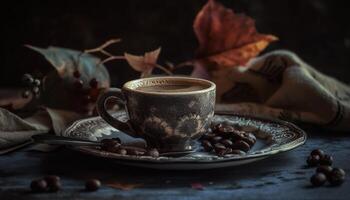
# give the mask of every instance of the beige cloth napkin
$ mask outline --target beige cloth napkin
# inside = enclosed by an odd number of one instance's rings
[[[265,116],[295,122],[304,122],[313,124],[335,130],[350,131],[350,87],[333,78],[323,74],[307,64],[292,52],[281,50],[271,52],[250,61],[246,67],[242,67],[217,70],[211,72],[212,79],[219,86],[217,92],[219,101],[226,104],[218,104],[216,108],[219,111],[231,111],[235,113]]]

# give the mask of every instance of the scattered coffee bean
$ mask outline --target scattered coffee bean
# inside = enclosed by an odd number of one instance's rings
[[[121,155],[126,155],[127,154],[127,150],[123,149],[124,148],[119,148],[116,153],[117,153]]]
[[[147,152],[147,156],[148,155],[155,158],[159,157],[159,153],[157,149],[151,149]]]
[[[327,165],[331,166],[333,162],[333,157],[329,155],[325,154],[322,158],[321,156],[320,159],[319,163],[322,165]]]
[[[203,146],[206,152],[207,150],[208,152],[212,151],[214,147],[212,145],[208,140],[203,140],[202,143]]]
[[[47,183],[48,185],[49,186],[54,183],[60,181],[60,177],[55,175],[47,175],[49,176],[45,176],[44,179]]]
[[[312,185],[318,187],[324,185],[327,180],[326,175],[322,173],[318,173],[314,174],[310,179],[310,183],[311,181]]]
[[[86,180],[85,187],[86,191],[95,191],[99,189],[101,185],[101,182],[99,180],[95,179],[91,179],[87,181]]]
[[[322,173],[326,175],[328,178],[333,169],[331,166],[324,165],[320,165],[322,166],[317,167],[316,172],[318,173]]]
[[[339,168],[334,168],[328,177],[328,179],[329,183],[333,186],[338,186],[342,184],[344,182],[345,178],[345,171]]]
[[[59,181],[55,181],[57,182],[53,182],[50,184],[48,186],[50,192],[56,192],[60,190],[61,188],[61,182]]]
[[[311,155],[307,158],[307,162],[308,166],[313,167],[318,165],[320,161],[320,156],[316,155]]]
[[[43,179],[39,179],[37,180],[33,180],[31,183],[30,187],[33,192],[46,192],[48,188],[47,185],[48,187],[47,182]]]
[[[223,139],[225,140],[221,140],[220,143],[224,145],[226,147],[230,147],[234,144],[233,143],[232,141],[228,139]]]
[[[237,149],[241,150],[245,152],[248,152],[250,149],[250,145],[246,142],[242,140],[238,140],[240,141],[237,141],[232,145],[232,149]]]
[[[324,151],[320,149],[315,149],[311,151],[310,155],[317,155],[321,158],[325,155]]]

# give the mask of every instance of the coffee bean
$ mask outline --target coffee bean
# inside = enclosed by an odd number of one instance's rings
[[[59,181],[55,181],[57,182],[54,182],[50,184],[49,185],[49,191],[52,192],[56,192],[60,190],[61,188],[61,182]]]
[[[153,158],[159,157],[159,153],[157,149],[150,149],[147,153],[148,156],[155,157]]]
[[[344,170],[340,168],[333,168],[332,173],[333,174],[340,175],[341,176],[345,176],[346,174]]]
[[[246,152],[240,150],[234,149],[236,150],[232,150],[231,154],[240,155],[241,156],[246,155]]]
[[[322,173],[326,175],[328,178],[333,169],[332,167],[326,165],[322,165],[320,166],[316,169],[317,174],[318,173]]]
[[[333,157],[329,155],[325,154],[322,158],[321,156],[320,159],[319,163],[322,165],[327,165],[331,166],[333,162]]]
[[[221,149],[216,152],[218,156],[222,156],[221,157],[225,155],[226,153],[226,149]]]
[[[320,161],[320,157],[317,155],[311,155],[307,158],[307,162],[308,166],[313,167],[318,165]]]
[[[320,149],[315,149],[311,151],[310,155],[317,155],[321,158],[325,155],[324,151]]]
[[[101,185],[101,182],[99,180],[95,179],[91,179],[87,181],[86,181],[85,185],[85,189],[88,191],[95,191],[99,189]]]
[[[121,155],[126,155],[127,154],[127,150],[123,149],[124,148],[120,148],[115,152]]]
[[[37,179],[39,180],[34,180],[32,181],[30,186],[32,191],[35,192],[46,192],[48,188],[47,186],[47,182],[43,179]]]
[[[234,130],[231,134],[230,136],[232,139],[237,141],[238,140],[244,140],[245,138],[244,133],[245,135],[245,132],[237,130]]]
[[[215,151],[218,153],[219,152],[226,149],[226,148],[223,144],[219,143],[215,143],[217,144],[214,144]]]
[[[256,138],[254,134],[250,133],[244,133],[243,136],[242,140],[246,142],[251,146],[253,146],[256,142]]]
[[[220,142],[223,138],[220,136],[216,136],[212,138],[211,141],[211,142],[215,143]]]
[[[101,141],[101,146],[102,150],[104,150],[112,152],[116,152],[120,146],[121,145],[119,141],[114,139],[104,139],[102,140]]]
[[[224,145],[226,147],[231,147],[233,143],[232,141],[228,139],[223,139],[225,140],[221,140],[220,143]]]
[[[208,134],[204,134],[201,138],[203,140],[210,140],[217,135],[210,133],[206,133]]]
[[[311,181],[312,185],[318,187],[324,185],[327,179],[325,174],[321,173],[318,173],[314,174],[310,179],[310,183]]]
[[[213,147],[211,143],[207,140],[203,140],[202,143],[203,146],[206,152],[207,150],[209,152],[213,150]]]
[[[334,168],[330,174],[328,178],[329,183],[333,186],[338,186],[342,184],[345,180],[345,171],[339,168]]]
[[[55,175],[47,175],[49,176],[45,176],[44,179],[47,183],[48,185],[49,186],[54,183],[60,181],[60,177]]]
[[[240,141],[237,141],[232,145],[232,149],[237,149],[241,150],[245,152],[248,152],[250,149],[250,145],[246,142],[242,140],[238,140]]]

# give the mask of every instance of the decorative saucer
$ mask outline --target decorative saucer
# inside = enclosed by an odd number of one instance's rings
[[[148,156],[122,155],[104,151],[99,148],[91,146],[70,146],[74,150],[86,154],[110,160],[120,164],[134,166],[159,169],[191,170],[196,169],[207,169],[224,167],[241,165],[263,159],[273,155],[293,149],[305,143],[307,137],[305,132],[293,124],[279,120],[254,117],[250,116],[245,116],[225,114],[216,114],[213,119],[213,123],[219,123],[223,122],[245,129],[254,130],[253,132],[257,138],[257,142],[249,152],[245,155],[241,155],[226,157],[220,157],[211,153],[204,152],[199,143],[196,151],[191,153],[174,157],[165,155],[156,158]],[[61,136],[83,139],[94,141],[99,141],[106,138],[112,138],[119,137],[124,144],[145,147],[145,141],[139,138],[133,138],[112,127],[99,117],[95,117],[77,121],[70,126]],[[122,111],[114,113],[113,116],[122,120],[126,120],[126,113]]]

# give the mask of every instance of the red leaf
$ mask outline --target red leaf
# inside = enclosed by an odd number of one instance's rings
[[[278,38],[272,35],[266,35],[256,32],[255,23],[253,19],[242,14],[236,14],[230,9],[226,8],[221,4],[213,0],[209,0],[207,3],[197,15],[194,24],[194,31],[199,42],[199,47],[197,50],[196,55],[198,59],[211,63],[215,63],[220,66],[236,66],[245,64],[252,58],[258,55],[261,51],[265,49],[269,43],[278,39]]]
[[[193,189],[200,190],[204,190],[204,186],[200,183],[191,183],[191,188]]]
[[[154,67],[156,67],[157,63],[157,60],[161,50],[161,48],[159,48],[155,50],[150,52],[146,52],[143,56],[139,56],[126,53],[124,54],[125,58],[130,66],[137,71],[141,72],[143,77],[144,76],[150,75]]]

